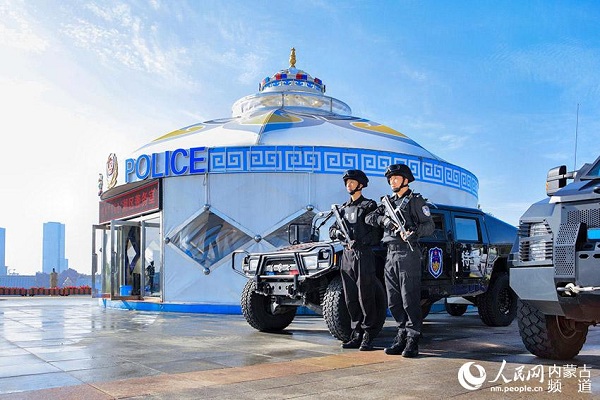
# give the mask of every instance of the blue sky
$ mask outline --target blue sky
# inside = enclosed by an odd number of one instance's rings
[[[66,224],[66,252],[71,268],[90,273],[91,227],[98,219],[97,179],[111,151],[123,159],[128,153],[164,133],[199,122],[230,116],[233,102],[257,91],[260,80],[288,66],[290,47],[296,47],[297,67],[325,81],[328,95],[348,103],[355,115],[389,126],[405,134],[441,158],[473,172],[480,181],[479,199],[482,209],[514,225],[530,203],[544,198],[546,170],[564,163],[571,169],[600,156],[600,3],[593,1],[305,1],[297,4],[266,1],[0,1],[0,97],[2,136],[0,226],[6,228],[6,264],[23,275],[42,270],[42,223],[55,220]]]

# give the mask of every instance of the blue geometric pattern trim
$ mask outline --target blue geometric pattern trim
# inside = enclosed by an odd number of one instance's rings
[[[455,188],[469,193],[478,197],[478,181],[475,175],[464,169],[448,163],[438,160],[391,152],[352,148],[342,148],[311,146],[246,146],[244,147],[221,147],[208,149],[209,157],[208,173],[255,172],[307,172],[329,174],[340,174],[349,169],[362,169],[367,175],[376,176],[383,176],[387,166],[393,164],[405,164],[409,166],[416,180]]]

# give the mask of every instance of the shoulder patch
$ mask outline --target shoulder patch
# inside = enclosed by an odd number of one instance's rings
[[[429,207],[427,205],[423,205],[425,206],[422,206],[422,210],[424,215],[428,217],[431,215]]]

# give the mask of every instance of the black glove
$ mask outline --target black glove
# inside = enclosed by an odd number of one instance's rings
[[[386,216],[385,216],[382,221],[383,228],[394,231],[398,229],[399,228],[397,225],[390,217]]]
[[[345,236],[342,231],[338,229],[334,229],[332,233],[333,233],[332,238],[333,239],[344,240],[346,239]]]

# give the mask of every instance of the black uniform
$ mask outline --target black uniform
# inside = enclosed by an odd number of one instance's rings
[[[418,338],[421,332],[422,320],[420,303],[421,273],[421,251],[417,241],[418,237],[430,235],[434,229],[434,224],[425,200],[421,195],[409,189],[402,197],[395,196],[391,198],[394,208],[400,207],[406,222],[405,226],[406,230],[415,232],[409,238],[413,251],[399,235],[394,233],[391,228],[385,228],[383,223],[386,217],[385,208],[382,204],[366,217],[366,222],[373,225],[384,227],[384,233],[382,241],[388,247],[385,268],[385,278],[389,309],[399,327],[399,332],[410,337]]]
[[[372,331],[377,324],[377,316],[374,281],[376,277],[375,261],[372,246],[378,244],[381,238],[381,230],[365,223],[365,216],[377,208],[376,202],[361,195],[357,200],[344,203],[340,209],[340,215],[344,219],[349,230],[350,238],[349,245],[344,247],[341,264],[341,274],[346,302],[350,317],[353,331],[365,331],[373,336],[379,333]],[[332,239],[338,239],[339,227],[337,221],[330,227],[329,234]]]

